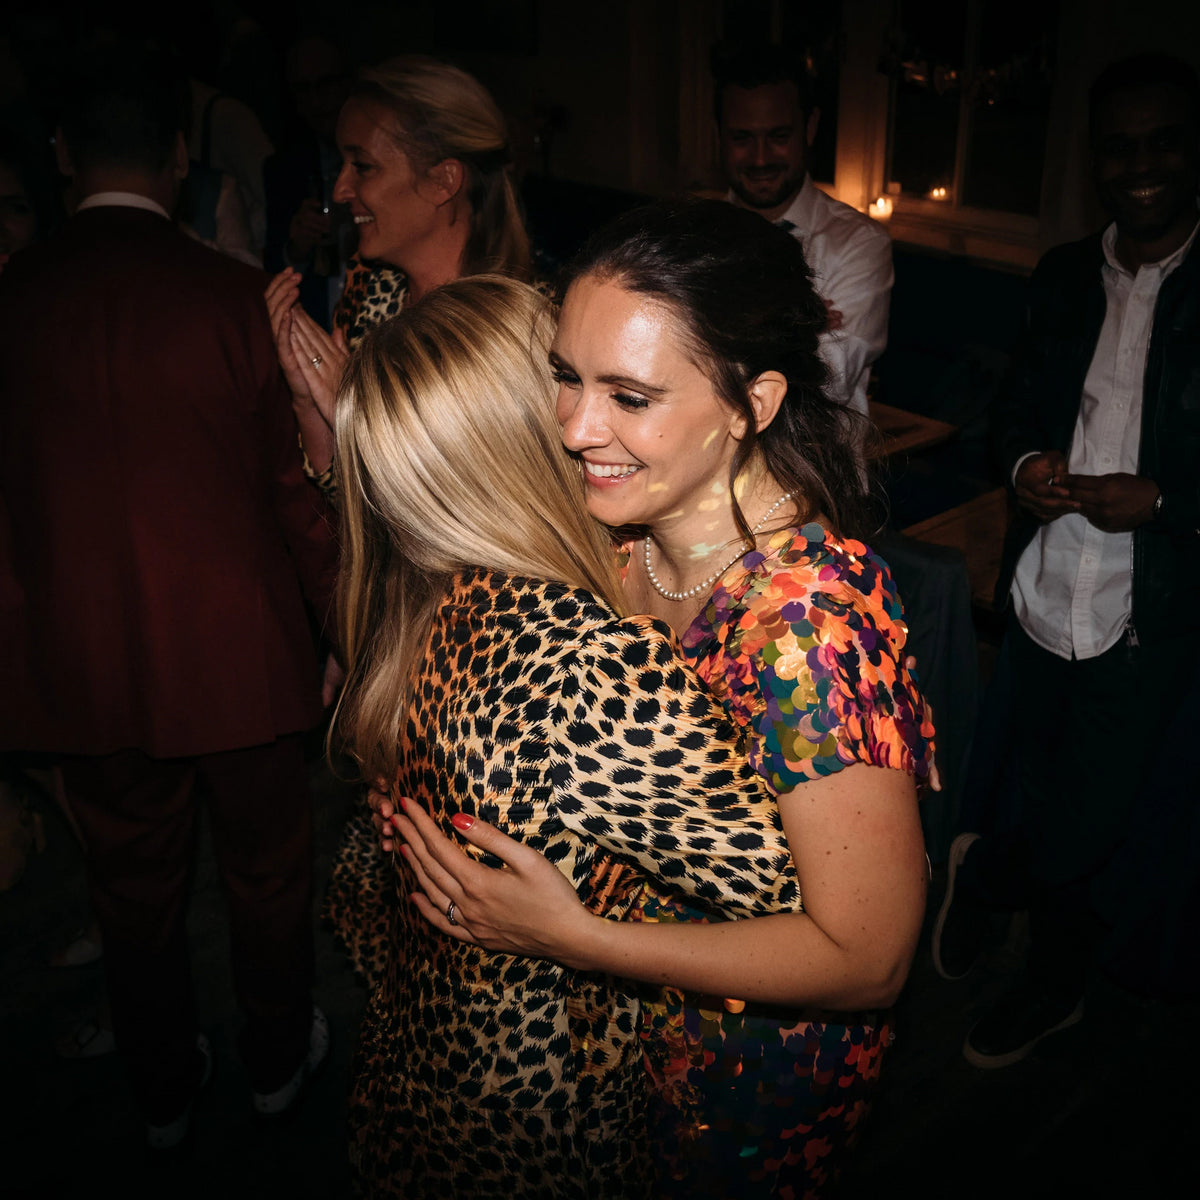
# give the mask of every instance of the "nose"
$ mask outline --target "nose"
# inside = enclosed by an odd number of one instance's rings
[[[604,398],[590,395],[586,392],[572,392],[564,388],[560,392],[557,407],[557,413],[561,428],[561,436],[565,448],[574,452],[606,445],[611,439]]]
[[[350,163],[343,163],[337,176],[332,195],[333,201],[339,203],[347,203],[353,200],[355,194],[350,179]]]
[[[754,145],[754,164],[757,166],[763,166],[771,164],[771,155],[767,138],[764,136],[755,138]]]

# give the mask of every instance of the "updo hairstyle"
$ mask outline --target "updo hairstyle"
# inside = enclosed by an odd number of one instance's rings
[[[465,248],[464,275],[495,272],[524,279],[529,276],[530,252],[513,178],[512,159],[504,118],[490,94],[473,76],[452,65],[421,55],[398,56],[361,72],[351,86],[348,97],[376,103],[394,114],[398,128],[391,132],[420,175],[447,158],[457,159],[465,167],[467,196],[471,214],[471,231]]]

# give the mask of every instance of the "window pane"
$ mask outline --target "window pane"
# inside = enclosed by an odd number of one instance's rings
[[[1058,0],[983,0],[978,60],[970,88],[971,130],[964,182],[964,204],[1035,216],[1039,209],[1054,52],[1058,22]]]
[[[960,0],[906,0],[898,6],[898,24],[892,46],[893,59],[888,65],[893,75],[894,90],[888,180],[906,194],[929,195],[937,188],[944,188],[947,199],[953,186],[963,70],[967,5]]]

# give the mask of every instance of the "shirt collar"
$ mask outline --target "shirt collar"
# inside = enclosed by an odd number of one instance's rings
[[[814,222],[814,210],[817,190],[810,175],[806,174],[801,188],[786,211],[776,220],[787,220],[802,233],[806,233],[811,229]]]
[[[1143,268],[1157,270],[1163,278],[1177,267],[1192,247],[1200,230],[1200,210],[1197,212],[1198,219],[1185,243],[1169,256],[1156,262],[1143,264]],[[1107,265],[1116,272],[1133,278],[1136,273],[1132,273],[1120,263],[1115,250],[1117,231],[1114,221],[1105,230],[1102,236],[1102,246]]]
[[[170,216],[162,206],[152,199],[142,194],[122,191],[108,191],[91,194],[78,204],[76,211],[100,207],[127,207],[141,209],[155,213],[169,220]]]

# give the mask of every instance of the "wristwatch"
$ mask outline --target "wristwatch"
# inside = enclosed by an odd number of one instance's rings
[[[1152,507],[1152,519],[1155,524],[1161,525],[1165,524],[1165,494],[1160,490]]]

